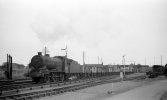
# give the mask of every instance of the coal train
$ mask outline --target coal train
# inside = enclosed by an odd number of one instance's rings
[[[90,73],[91,68],[84,66],[80,65],[78,62],[68,58],[65,56],[60,56],[50,57],[49,54],[44,55],[43,56],[41,52],[38,52],[38,55],[33,56],[29,65],[30,71],[28,76],[32,78],[32,81],[39,82],[51,82],[64,81],[72,79],[77,79],[93,76],[91,77],[95,77],[101,75],[109,75],[109,73],[101,73],[103,72],[107,72],[106,67],[99,67],[95,73]]]

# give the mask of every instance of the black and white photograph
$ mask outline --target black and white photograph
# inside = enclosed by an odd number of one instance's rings
[[[167,100],[167,0],[0,0],[0,100]]]

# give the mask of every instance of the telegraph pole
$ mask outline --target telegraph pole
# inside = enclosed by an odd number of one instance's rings
[[[70,72],[70,67],[67,66],[67,44],[65,49],[61,49],[61,50],[65,50],[64,65],[64,69],[62,69],[66,72]]]
[[[85,65],[85,59],[84,61],[85,57],[85,52],[83,50],[83,71],[84,73]]]
[[[67,59],[67,44],[65,49],[61,49],[61,50],[65,50],[65,54],[66,52],[65,56]]]
[[[43,52],[45,57],[48,53],[49,55],[49,50],[47,46],[45,46],[42,50],[42,54]]]
[[[101,63],[103,66],[103,61],[101,57]]]
[[[66,48],[66,59],[67,57],[67,44],[65,50]]]
[[[46,45],[44,48],[44,53],[46,57]]]
[[[123,55],[123,59],[124,71],[124,77],[125,75],[125,55]]]

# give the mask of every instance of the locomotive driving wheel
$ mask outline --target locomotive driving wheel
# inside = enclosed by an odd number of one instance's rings
[[[44,77],[44,82],[49,83],[50,81],[50,79],[48,74],[45,74]]]
[[[64,81],[64,74],[62,74],[64,73],[60,74],[60,79],[58,80],[63,81]]]

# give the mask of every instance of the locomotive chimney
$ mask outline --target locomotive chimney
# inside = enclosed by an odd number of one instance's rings
[[[42,56],[42,52],[38,52],[38,55],[41,56]]]

